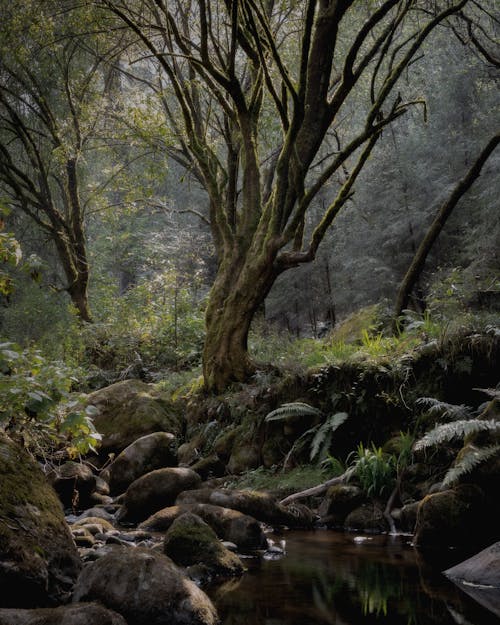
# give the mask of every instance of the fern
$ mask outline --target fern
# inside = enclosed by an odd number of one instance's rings
[[[422,397],[416,400],[416,404],[426,407],[430,414],[438,414],[441,418],[445,418],[457,420],[464,420],[472,417],[472,409],[464,404],[458,405],[450,404],[431,397]]]
[[[291,403],[286,403],[266,415],[265,420],[267,422],[285,420],[291,417],[307,416],[316,417],[322,417],[323,415],[322,411],[304,402],[293,402]]]
[[[415,445],[415,450],[418,451],[428,448],[428,447],[451,441],[456,438],[463,438],[469,435],[484,431],[489,431],[493,432],[500,431],[500,422],[493,420],[485,420],[473,419],[471,420],[465,420],[455,421],[437,426],[421,438]]]
[[[442,484],[443,488],[455,485],[462,476],[471,472],[474,468],[500,453],[500,444],[479,449],[473,448],[466,452],[454,466],[448,470]]]
[[[322,456],[326,456],[332,440],[332,436],[335,431],[341,424],[345,422],[348,417],[348,414],[344,412],[340,412],[328,417],[324,423],[318,428],[311,442],[310,459],[312,462],[318,455]]]

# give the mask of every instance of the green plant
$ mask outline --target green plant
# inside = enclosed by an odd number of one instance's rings
[[[449,443],[457,439],[464,439],[483,432],[494,434],[500,433],[500,422],[493,419],[474,418],[472,409],[464,405],[453,405],[431,398],[420,398],[419,403],[430,406],[430,412],[437,413],[441,418],[446,417],[455,420],[442,424],[438,424],[417,441],[414,446],[415,451],[422,451],[432,447]],[[453,466],[449,468],[443,480],[442,486],[446,488],[454,485],[466,474],[470,472],[479,465],[500,454],[500,444],[495,444],[483,446],[468,444],[462,450],[456,458]],[[500,391],[489,389],[478,389],[495,398],[500,400]]]
[[[396,473],[396,465],[395,456],[383,452],[382,448],[376,446],[372,443],[371,447],[366,447],[360,442],[356,451],[351,454],[348,460],[352,459],[352,465],[354,469],[353,474],[359,482],[362,489],[368,496],[377,497],[381,496],[386,492],[390,492],[394,485]]]
[[[71,390],[75,380],[72,370],[62,363],[47,361],[39,351],[26,349],[22,350],[12,342],[0,343],[0,428],[23,443],[33,454],[46,456],[64,447],[71,458],[94,450],[101,438],[93,425],[92,418],[97,413],[94,406],[84,407],[79,397],[75,397]]]
[[[324,413],[318,409],[303,402],[287,403],[272,411],[265,417],[265,421],[269,422],[281,420],[286,420],[292,417],[306,417],[321,418],[325,420],[317,424],[305,431],[294,443],[291,449],[286,456],[283,466],[285,468],[293,454],[300,450],[307,444],[309,444],[310,456],[311,461],[317,460],[322,461],[326,457],[332,441],[333,434],[338,427],[348,418],[348,414],[344,412],[336,413],[325,417]]]

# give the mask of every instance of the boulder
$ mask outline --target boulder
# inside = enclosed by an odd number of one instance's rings
[[[311,527],[314,519],[312,513],[307,507],[300,504],[296,505],[284,506],[277,502],[275,498],[267,493],[256,491],[221,489],[200,489],[181,493],[175,503],[206,503],[232,509],[251,516],[257,520],[273,526],[286,526],[294,528],[302,527]]]
[[[171,402],[167,396],[156,390],[154,386],[138,380],[124,380],[94,392],[87,396],[87,403],[96,407],[99,413],[92,419],[98,432],[102,435],[102,439],[100,448],[103,453],[120,452],[140,437],[159,431],[169,432],[178,437],[182,432],[183,426],[183,420],[178,408]]]
[[[166,531],[177,517],[187,512],[197,515],[211,527],[220,539],[235,543],[240,551],[253,551],[267,548],[267,540],[259,523],[253,518],[237,511],[209,504],[181,504],[161,510],[140,524],[139,528],[151,531]]]
[[[320,519],[320,523],[336,527],[342,526],[348,514],[363,503],[365,499],[363,492],[359,487],[345,484],[337,484],[330,487],[319,507],[318,512]]]
[[[96,487],[96,479],[92,471],[87,465],[77,462],[69,461],[49,472],[47,476],[49,481],[58,495],[64,507],[69,508],[85,509],[91,505],[91,496]]]
[[[174,435],[166,432],[157,432],[141,437],[125,448],[101,474],[104,479],[108,481],[111,494],[115,495],[124,492],[133,481],[150,472],[162,468],[177,466],[177,458]]]
[[[132,483],[126,491],[122,509],[120,513],[120,521],[131,522],[142,521],[160,509],[173,505],[177,497],[182,491],[198,487],[202,481],[197,473],[188,468],[165,468],[153,471],[143,476]]]
[[[500,542],[496,542],[470,558],[444,571],[444,575],[456,582],[474,585],[484,586],[500,590]]]
[[[23,449],[4,435],[0,435],[0,607],[43,607],[63,602],[68,596],[81,568],[81,562],[64,517],[60,501],[38,465]]]
[[[483,490],[476,486],[463,484],[452,489],[434,493],[426,496],[420,502],[418,506],[414,538],[414,544],[421,549],[471,546],[473,548],[476,541],[488,540],[488,531],[483,537],[481,528],[485,528],[484,521],[488,517]]]
[[[117,613],[107,609],[96,603],[84,603],[52,608],[45,608],[30,610],[26,610],[0,609],[0,625],[118,625],[128,625],[123,617]]]
[[[224,476],[226,472],[226,466],[218,456],[216,453],[200,459],[190,466],[190,468],[198,473],[203,481],[211,478]]]
[[[444,571],[444,574],[475,600],[500,618],[500,542],[496,542],[472,557]]]
[[[244,569],[240,559],[220,542],[212,528],[199,517],[191,513],[185,513],[175,519],[165,535],[164,546],[164,553],[172,559],[176,564],[186,567],[200,564],[205,570],[209,579],[216,577],[228,577],[240,575]]]
[[[110,553],[87,565],[79,576],[72,601],[98,601],[107,607],[121,614],[130,625],[215,625],[218,620],[216,611],[210,600],[193,582],[187,579],[173,562],[165,555],[140,547],[133,549],[122,547],[114,547]]]
[[[344,521],[344,527],[349,530],[361,531],[378,533],[388,531],[389,529],[386,519],[384,517],[384,512],[382,506],[377,503],[365,503],[358,507],[348,514]]]

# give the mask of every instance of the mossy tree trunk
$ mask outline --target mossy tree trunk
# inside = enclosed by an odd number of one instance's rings
[[[420,101],[404,101],[400,94],[391,95],[399,79],[431,32],[448,17],[462,11],[468,0],[438,1],[431,11],[425,1],[386,0],[366,6],[349,0],[295,3],[264,1],[159,3],[154,0],[141,0],[141,16],[121,0],[101,0],[102,4],[131,29],[156,63],[170,89],[164,97],[164,111],[174,141],[169,154],[195,177],[208,194],[210,211],[202,217],[210,223],[220,268],[209,297],[203,365],[206,389],[219,392],[232,380],[244,380],[255,370],[248,353],[247,339],[252,317],[281,272],[313,260],[325,234],[353,192],[354,185],[383,129]],[[371,85],[369,98],[356,109],[360,124],[353,123],[342,140],[334,123],[351,115],[348,103],[360,82]],[[332,191],[329,201],[313,216],[309,210],[326,184]],[[286,48],[290,41],[297,42],[297,55]]]

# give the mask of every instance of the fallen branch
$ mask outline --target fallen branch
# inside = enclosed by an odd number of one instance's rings
[[[327,490],[331,486],[347,482],[353,473],[353,468],[351,467],[342,474],[314,487],[292,494],[280,501],[280,504],[287,505],[293,501],[307,497],[321,494]]]

